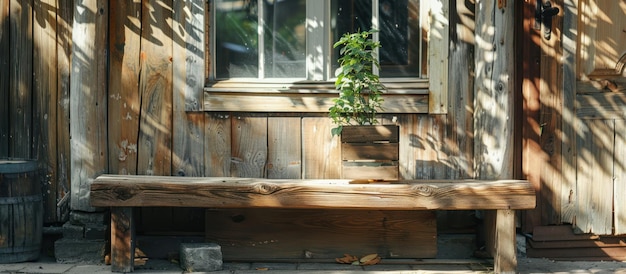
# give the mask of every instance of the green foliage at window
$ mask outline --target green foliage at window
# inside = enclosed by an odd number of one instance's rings
[[[360,32],[344,34],[332,47],[341,47],[340,52],[341,57],[338,60],[340,66],[335,73],[337,79],[335,82],[336,89],[340,91],[338,98],[333,99],[334,105],[329,108],[329,116],[336,127],[330,130],[332,135],[340,135],[344,125],[373,125],[380,122],[376,119],[376,115],[382,108],[383,97],[382,97],[385,87],[380,83],[379,78],[373,71],[373,66],[380,67],[374,50],[380,47],[380,43],[372,41],[372,36],[377,30],[369,30]]]

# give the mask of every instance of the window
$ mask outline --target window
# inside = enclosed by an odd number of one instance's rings
[[[433,11],[434,3],[439,3],[440,14],[446,0],[431,1],[427,0],[212,0],[210,8],[209,35],[209,82],[206,90],[210,94],[208,108],[215,108],[216,104],[225,105],[225,94],[241,93],[272,94],[331,93],[335,92],[333,82],[339,51],[332,46],[344,33],[372,29],[380,30],[372,39],[382,42],[378,54],[381,67],[379,74],[391,94],[416,95],[427,95],[432,92],[431,78],[432,63],[442,56],[432,56],[431,51],[447,56],[447,48],[432,51],[433,46],[442,47],[441,42],[433,41],[430,30],[436,15]],[[424,112],[424,107],[393,111],[391,112]],[[293,111],[293,107],[282,110],[268,109],[278,111]],[[423,104],[424,98],[413,98]],[[318,111],[326,111],[322,103]],[[205,96],[205,109],[207,105],[207,96]]]

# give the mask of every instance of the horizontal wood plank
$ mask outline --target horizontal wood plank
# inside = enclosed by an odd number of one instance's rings
[[[208,111],[216,111],[220,112],[227,111],[256,112],[328,112],[328,110],[333,104],[333,99],[337,98],[338,94],[328,93],[257,93],[235,92],[205,92],[204,99],[203,110]],[[418,94],[386,94],[381,113],[428,113],[428,95]]]
[[[399,158],[399,148],[398,143],[368,143],[370,144],[362,143],[342,143],[342,160],[393,160],[397,161]]]
[[[345,143],[358,143],[381,142],[397,143],[399,139],[399,127],[396,125],[365,125],[363,126],[344,126],[342,130],[341,141]]]
[[[170,206],[176,207],[239,208],[314,208],[404,210],[432,210],[436,209],[453,210],[494,209],[527,209],[535,207],[535,192],[527,180],[488,180],[482,181],[460,180],[409,180],[388,184],[350,184],[350,180],[342,179],[315,180],[265,179],[221,177],[189,177],[122,175],[100,175],[91,185],[91,206],[100,207]]]

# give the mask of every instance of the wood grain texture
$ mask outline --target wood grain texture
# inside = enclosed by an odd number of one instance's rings
[[[133,262],[134,264],[134,250],[135,243],[134,239],[135,235],[135,227],[132,208],[117,207],[111,209],[111,255],[112,259],[111,268],[111,272],[132,272],[134,269]]]
[[[10,33],[10,42],[12,46],[10,52],[9,90],[10,94],[9,99],[10,119],[9,156],[20,158],[31,159],[36,156],[32,154],[33,130],[32,126],[33,118],[33,96],[32,92],[33,82],[33,57],[32,53],[33,47],[33,18],[32,14],[33,10],[33,0],[10,0]]]
[[[576,225],[580,232],[602,234],[608,235],[612,234],[614,182],[613,172],[614,142],[614,120],[581,120],[578,131],[582,133],[576,140],[578,153],[577,164],[577,179],[576,184],[579,195],[577,200]]]
[[[341,159],[340,138],[331,136],[331,121],[326,117],[321,118],[311,117],[302,118],[303,154],[303,179],[329,179],[341,177]]]
[[[99,1],[75,1],[75,5],[80,6],[82,9],[74,9],[71,66],[72,75],[70,85],[70,109],[71,123],[70,127],[71,167],[71,206],[71,210],[94,211],[96,209],[89,206],[89,183],[98,175],[106,172],[108,168],[107,157],[106,112],[107,108],[106,89],[106,69],[107,59],[100,56],[106,56],[107,48],[106,40],[108,25],[108,1],[97,0]]]
[[[615,152],[614,174],[613,173],[614,178],[622,178],[622,180],[614,180],[614,191],[613,196],[614,216],[613,218],[614,234],[619,235],[626,234],[626,203],[622,201],[625,193],[626,195],[626,184],[623,179],[626,178],[626,153],[620,153],[626,151],[626,121],[622,120],[615,120],[615,147],[614,151]]]
[[[415,210],[442,209],[522,209],[533,208],[535,204],[534,191],[527,181],[519,180],[461,181],[405,180],[392,184],[349,184],[350,180],[314,180],[229,178],[149,176],[101,175],[95,180],[91,187],[91,205],[103,207],[116,206],[157,206],[190,207],[243,208],[253,207],[266,208],[309,208]]]
[[[56,120],[57,126],[57,167],[58,180],[56,192],[57,200],[56,216],[58,221],[63,221],[68,220],[70,211],[70,178],[71,174],[70,123],[70,79],[72,34],[73,12],[74,2],[71,0],[59,0],[57,7],[58,7],[56,32],[57,34],[57,61],[58,71],[57,76],[58,108]]]
[[[270,117],[268,120],[268,150],[267,173],[267,178],[272,179],[298,179],[302,178],[302,152],[301,117]]]
[[[0,0],[0,156],[5,157],[9,156],[10,121],[9,97],[10,95],[10,59],[11,55],[10,24],[10,14],[9,10],[10,0]]]
[[[141,47],[140,62],[141,67],[139,88],[140,90],[141,102],[138,149],[138,160],[137,173],[149,175],[170,175],[172,164],[172,137],[173,133],[172,120],[172,26],[172,0],[158,2],[142,1],[142,14],[151,16],[142,16],[141,33]]]
[[[397,125],[366,125],[364,126],[344,126],[342,130],[341,139],[342,143],[365,143],[382,142],[397,143],[399,139],[398,134],[399,134],[399,130]]]
[[[514,43],[514,5],[507,5],[503,10],[497,9],[495,0],[476,2],[476,20],[475,41],[477,42],[475,60],[475,95],[474,129],[476,172],[477,177],[482,179],[513,178],[513,130],[515,126],[513,107],[514,106],[513,93],[515,89],[514,80],[514,66],[513,57],[515,52]]]
[[[267,148],[267,117],[241,116],[231,117],[232,127],[232,141],[231,176],[240,177],[266,178]]]
[[[328,112],[328,110],[333,104],[332,100],[337,97],[337,94],[331,93],[296,93],[292,92],[286,93],[278,93],[274,92],[270,93],[222,92],[217,92],[205,91],[203,109],[209,111],[265,112],[269,111],[276,112]],[[386,94],[382,113],[428,113],[428,95],[418,94],[411,95],[399,94]]]
[[[450,31],[449,18],[450,0],[438,0],[436,1],[427,1],[425,6],[429,7],[428,16],[425,16],[430,24],[429,28],[428,55],[429,100],[429,108],[428,113],[435,114],[446,114],[448,110],[449,91],[448,86],[449,47]]]
[[[384,258],[434,258],[437,252],[436,219],[433,211],[393,211],[361,210],[318,210],[258,209],[216,210],[207,210],[206,241],[221,244],[224,260],[267,259],[330,259],[341,257],[346,253],[361,256],[372,253],[377,253]]]
[[[57,198],[56,194],[57,184],[57,119],[57,106],[58,102],[57,81],[57,63],[56,16],[56,0],[43,0],[33,7],[33,12],[36,22],[33,26],[33,42],[35,46],[33,54],[33,70],[34,82],[33,91],[35,111],[33,113],[33,124],[34,142],[33,147],[37,156],[43,176],[41,176],[41,184],[44,188],[42,192],[44,200],[43,204],[45,208],[45,222],[56,222],[56,212]]]
[[[204,113],[190,111],[198,111],[201,105],[200,100],[204,83],[204,30],[203,26],[205,9],[203,0],[173,1],[173,8],[173,66],[173,144],[172,173],[181,176],[204,176],[204,154],[198,153],[204,146],[204,131],[205,117]]]
[[[399,150],[398,143],[378,143],[374,144],[354,143],[342,143],[341,147],[342,153],[342,160],[384,160],[397,161],[399,158]]]
[[[140,121],[141,100],[139,87],[141,34],[142,21],[141,14],[141,1],[137,0],[111,1],[111,13],[109,23],[109,50],[110,54],[109,63],[108,125],[108,139],[109,169],[111,173],[124,174],[137,174],[139,125]]]
[[[205,176],[213,176],[226,177],[230,176],[231,154],[232,149],[231,140],[231,127],[230,114],[224,113],[206,113],[205,120],[205,145],[203,149],[203,153],[205,156],[204,172]]]

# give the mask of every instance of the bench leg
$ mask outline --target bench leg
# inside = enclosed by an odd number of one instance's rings
[[[132,272],[134,269],[134,247],[135,243],[134,238],[135,230],[133,218],[133,208],[127,207],[111,207],[111,272]]]
[[[515,210],[496,210],[495,215],[494,255],[494,273],[516,273],[517,266],[516,249]]]

